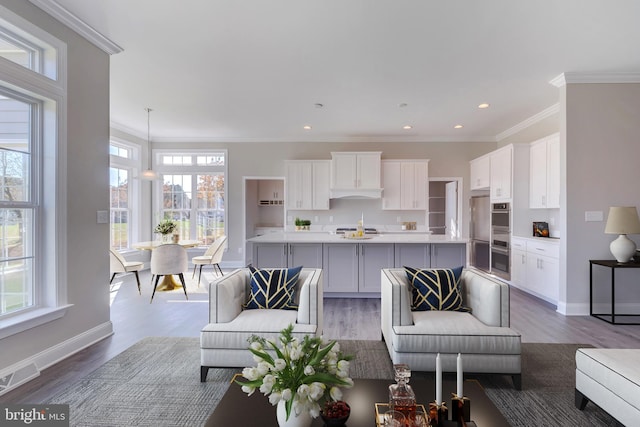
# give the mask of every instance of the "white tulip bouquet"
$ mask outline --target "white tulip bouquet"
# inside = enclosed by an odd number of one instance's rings
[[[287,420],[293,410],[298,414],[307,411],[315,419],[321,411],[321,403],[330,400],[337,401],[342,399],[341,387],[351,388],[354,382],[349,376],[350,356],[341,354],[337,341],[325,343],[321,338],[305,336],[301,342],[298,338],[293,337],[293,324],[280,332],[279,343],[256,336],[251,336],[249,349],[253,354],[257,366],[244,368],[241,375],[248,381],[236,381],[249,396],[257,389],[267,397],[272,405],[276,405],[281,401],[285,401]],[[267,350],[273,350],[274,358]]]

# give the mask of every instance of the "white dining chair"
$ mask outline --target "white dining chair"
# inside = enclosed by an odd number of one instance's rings
[[[186,299],[188,298],[184,276],[183,272],[188,271],[188,258],[186,249],[178,244],[163,244],[153,249],[151,254],[150,267],[151,272],[154,283],[153,291],[150,302],[152,302],[160,277],[170,275],[178,275],[182,284]]]
[[[195,276],[196,269],[199,267],[198,287],[200,284],[202,268],[206,265],[212,265],[215,270],[219,271],[220,275],[224,275],[219,265],[226,247],[227,236],[220,236],[213,242],[202,256],[196,256],[192,258],[192,263],[194,264],[194,268],[192,278]]]
[[[138,271],[142,269],[144,265],[142,262],[131,262],[127,261],[120,253],[112,248],[110,248],[110,270],[112,274],[110,284],[112,283],[115,277],[119,273],[126,273],[133,272],[135,275],[139,292],[141,295],[141,288],[139,276]]]

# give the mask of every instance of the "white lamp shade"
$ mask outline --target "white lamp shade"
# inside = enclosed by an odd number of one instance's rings
[[[636,207],[610,207],[607,223],[605,229],[605,233],[610,234],[640,234],[640,219],[639,219]]]
[[[629,262],[635,254],[636,248],[636,244],[625,235],[630,234],[636,234],[640,233],[640,221],[636,207],[610,207],[608,219],[605,229],[605,233],[610,234],[619,234],[618,238],[611,242],[610,247],[611,252],[618,262],[623,263]]]

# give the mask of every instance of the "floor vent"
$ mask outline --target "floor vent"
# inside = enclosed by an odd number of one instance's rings
[[[33,362],[20,368],[15,371],[4,376],[0,378],[0,395],[1,395],[38,376],[39,376],[39,371]]]

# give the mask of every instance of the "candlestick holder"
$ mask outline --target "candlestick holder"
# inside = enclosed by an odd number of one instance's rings
[[[467,423],[471,421],[470,416],[470,399],[466,397],[462,396],[458,396],[456,393],[452,393],[451,409],[452,417],[452,421],[457,422],[461,426],[466,426],[466,422]]]
[[[429,403],[429,410],[428,414],[429,420],[429,426],[433,427],[436,426],[441,427],[445,425],[445,422],[448,418],[448,410],[445,403],[443,402],[439,404],[435,401]]]

